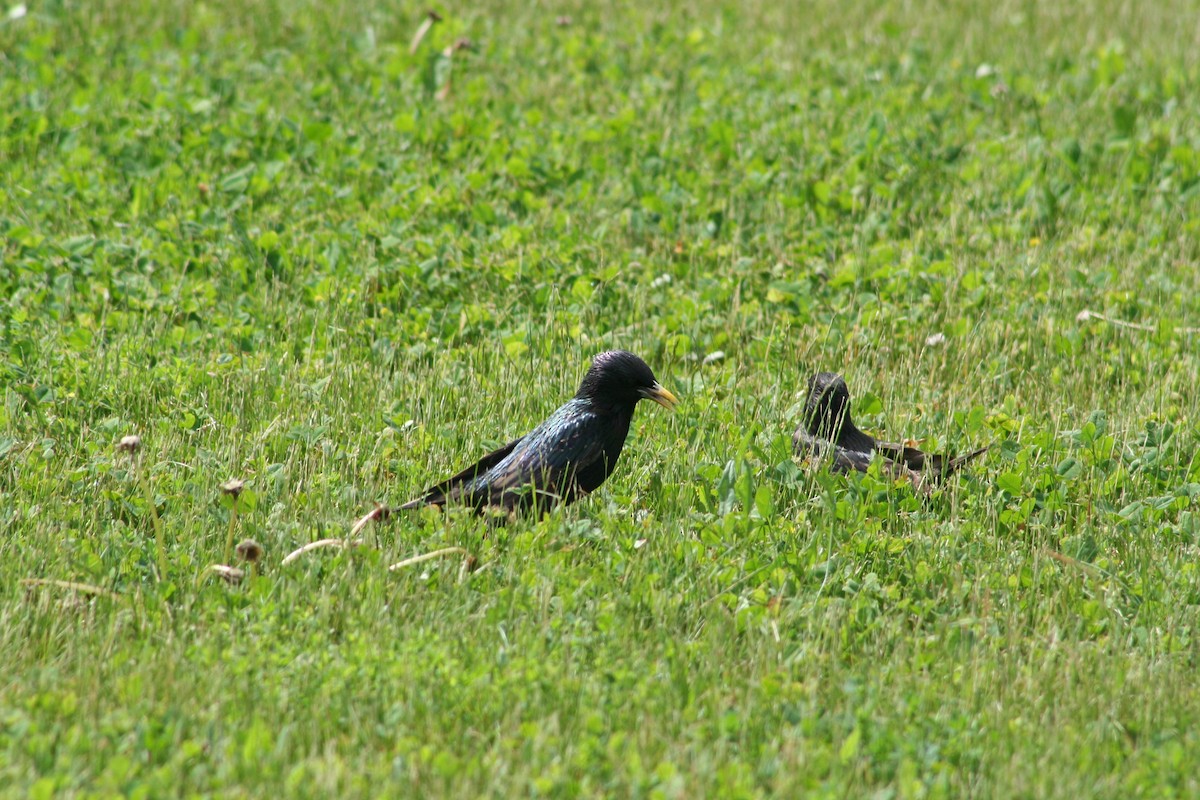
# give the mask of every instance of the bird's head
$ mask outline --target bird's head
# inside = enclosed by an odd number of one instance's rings
[[[599,353],[594,359],[580,386],[576,396],[587,399],[604,406],[635,405],[640,399],[649,399],[671,410],[678,402],[675,395],[658,383],[651,369],[642,359],[630,352],[618,350]]]
[[[836,440],[845,426],[851,429],[854,427],[850,417],[848,388],[842,376],[836,373],[820,372],[811,376],[808,383],[808,395],[804,411],[806,430],[812,435],[831,441]]]

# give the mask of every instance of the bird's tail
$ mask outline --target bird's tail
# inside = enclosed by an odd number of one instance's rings
[[[948,477],[963,466],[979,457],[988,451],[992,447],[989,445],[978,449],[966,454],[957,456],[949,460],[945,465],[943,471],[943,476]]]

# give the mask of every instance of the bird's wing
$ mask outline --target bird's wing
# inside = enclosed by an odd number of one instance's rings
[[[486,473],[509,456],[513,451],[526,437],[521,437],[486,455],[482,459],[453,476],[427,489],[420,497],[403,504],[400,508],[409,509],[429,505],[443,505],[450,499],[456,498],[465,484]]]
[[[904,464],[911,470],[927,472],[942,478],[947,477],[963,466],[986,452],[990,447],[981,448],[961,456],[952,457],[940,454],[926,453],[920,449],[902,444],[876,441],[876,449],[886,456]]]
[[[597,426],[603,424],[592,411],[563,407],[525,438],[523,445],[511,457],[491,471],[476,490],[487,495],[487,502],[508,507],[536,502],[538,497],[549,503],[573,499],[578,488],[575,484],[576,475],[604,457],[604,438]]]
[[[836,473],[847,473],[853,471],[866,473],[876,454],[869,452],[863,452],[834,445],[810,435],[806,431],[798,430],[793,437],[796,452],[801,455],[828,458],[830,470]],[[880,453],[880,473],[895,480],[908,480],[919,494],[928,495],[930,491],[928,484],[920,473],[910,468],[903,463]]]
[[[819,459],[828,459],[831,471],[841,473],[852,471],[866,472],[872,458],[872,453],[847,449],[810,434],[802,427],[797,429],[793,436],[794,452],[803,457],[815,456]]]
[[[901,443],[888,442],[875,440],[875,449],[883,455],[896,461],[902,462],[910,469],[918,471],[924,470],[927,466],[935,472],[940,471],[942,456],[935,454],[928,454],[917,448]]]

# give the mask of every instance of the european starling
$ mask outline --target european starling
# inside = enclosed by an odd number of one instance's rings
[[[479,510],[490,507],[512,512],[535,507],[545,510],[559,503],[570,503],[598,488],[614,469],[628,433],[636,404],[642,399],[650,399],[671,410],[678,401],[672,393],[659,384],[649,366],[639,357],[626,351],[610,351],[596,355],[575,396],[530,433],[503,446],[452,477],[428,489],[422,496],[402,505],[403,510],[428,505],[462,504]]]
[[[909,480],[917,490],[927,494],[929,489],[926,479],[943,480],[964,465],[987,451],[987,446],[958,457],[926,453],[916,448],[901,444],[878,441],[855,426],[850,415],[848,388],[843,378],[836,373],[821,372],[810,377],[803,422],[793,434],[794,451],[800,456],[825,456],[830,449],[831,468],[836,472],[865,471],[876,453],[882,458],[883,472],[893,478]]]

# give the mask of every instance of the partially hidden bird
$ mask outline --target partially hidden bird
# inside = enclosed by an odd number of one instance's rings
[[[985,453],[990,448],[984,447],[959,456],[931,454],[906,444],[880,441],[857,428],[850,414],[850,398],[848,388],[842,376],[835,373],[821,372],[810,376],[803,421],[793,434],[794,451],[799,455],[828,458],[832,471],[845,473],[854,470],[865,473],[874,457],[881,457],[881,472],[893,478],[909,481],[917,491],[927,495],[931,492],[931,483],[943,480],[971,461]]]
[[[678,402],[676,396],[658,382],[648,364],[631,352],[617,350],[596,354],[574,397],[567,401],[531,432],[506,444],[455,475],[431,487],[416,498],[398,507],[404,509],[455,504],[482,510],[517,512],[536,508],[544,511],[558,504],[568,504],[598,488],[613,471],[624,446],[637,402],[646,398],[672,410]],[[378,509],[355,526],[356,531],[371,518],[379,519],[387,515],[387,510]]]

